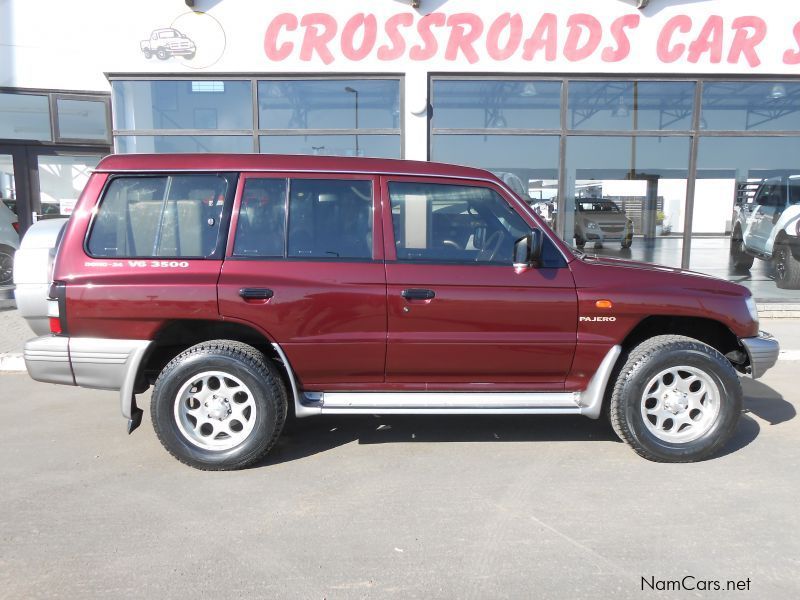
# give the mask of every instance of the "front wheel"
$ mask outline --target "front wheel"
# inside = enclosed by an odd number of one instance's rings
[[[610,410],[611,423],[617,435],[643,457],[649,460],[661,462],[691,462],[704,459],[720,450],[731,436],[737,425],[742,406],[742,391],[738,376],[728,360],[713,348],[696,340],[681,336],[665,335],[648,339],[632,350],[620,372],[611,397]]]
[[[203,470],[232,470],[250,466],[266,455],[276,442],[282,430],[287,415],[287,395],[280,376],[274,366],[257,349],[242,343],[226,340],[214,340],[193,346],[176,357],[163,369],[154,386],[151,403],[151,415],[155,431],[162,444],[172,455],[185,464]]]
[[[158,48],[156,51],[156,55],[158,59],[163,60],[164,60],[168,59],[170,55],[166,49],[164,48]]]

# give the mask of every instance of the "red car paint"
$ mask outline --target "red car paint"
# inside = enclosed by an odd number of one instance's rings
[[[738,338],[756,336],[759,330],[742,301],[750,293],[743,287],[707,276],[640,263],[602,259],[577,259],[529,207],[488,171],[426,162],[330,157],[246,155],[133,155],[108,157],[99,164],[79,200],[64,235],[54,268],[54,280],[66,283],[66,322],[69,336],[151,340],[170,323],[180,320],[230,321],[244,324],[284,349],[304,390],[486,390],[489,383],[494,390],[582,390],[610,348],[619,343],[645,318],[662,315],[716,320]],[[94,259],[86,253],[84,242],[106,182],[112,174],[169,172],[221,172],[239,174],[224,260],[180,259],[188,264],[178,269],[134,265],[126,259]],[[412,264],[397,262],[386,182],[402,180],[453,182],[490,187],[503,196],[529,227],[541,229],[566,258],[566,268],[515,270],[512,266],[482,265]],[[232,257],[233,238],[245,180],[256,176],[369,180],[374,184],[373,260],[339,261],[293,259],[243,260]],[[243,300],[237,292],[244,287],[270,287],[275,295],[267,300]],[[405,300],[399,292],[409,286],[437,290],[433,300]],[[596,308],[597,300],[610,300],[613,308]]]

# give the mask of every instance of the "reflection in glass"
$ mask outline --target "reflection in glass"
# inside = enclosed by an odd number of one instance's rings
[[[296,135],[284,136],[276,135],[274,136],[261,136],[260,141],[261,153],[278,154],[296,154],[342,156],[354,156],[388,158],[401,158],[401,139],[399,135],[358,135],[358,148],[356,144],[356,136],[348,135],[312,135],[308,136]]]
[[[797,158],[800,154],[800,137],[760,137],[726,138],[701,138],[699,142],[697,175],[693,222],[691,268],[700,271],[736,281],[750,288],[757,300],[797,301],[798,289],[779,289],[776,285],[776,270],[772,259],[781,231],[793,234],[791,223],[795,213],[800,220],[799,194],[800,174]],[[755,254],[764,255],[766,260],[754,258]]]
[[[261,129],[354,129],[377,128],[399,129],[400,125],[400,88],[398,80],[365,80],[351,79],[347,80],[286,80],[262,81],[258,82],[259,125]]]
[[[61,98],[57,99],[58,123],[59,137],[68,139],[107,140],[109,136],[106,115],[106,104],[101,101],[76,100]]]
[[[183,152],[196,153],[248,153],[253,151],[253,141],[252,136],[115,136],[117,153],[179,153]]]
[[[701,128],[711,130],[750,130],[761,131],[800,130],[800,84],[788,82],[706,82],[703,88],[702,101]]]
[[[477,128],[498,129],[515,128],[538,129],[560,129],[560,108],[561,82],[553,81],[509,80],[482,80],[435,80],[432,85],[432,101],[433,111],[432,124],[434,128]]]
[[[539,214],[552,226],[555,215],[555,201],[558,191],[558,164],[559,138],[554,136],[494,135],[449,135],[437,134],[432,136],[431,160],[489,169],[502,180],[518,195],[530,203]]]
[[[618,256],[673,266],[681,266],[682,237],[690,144],[689,138],[643,137],[587,137],[569,137],[567,145],[567,192],[564,224],[567,239],[585,247],[587,252]]]
[[[196,86],[196,82],[187,80],[131,81],[112,81],[112,93],[114,108],[114,128],[121,130],[189,129],[217,129],[226,130],[249,129],[253,128],[251,85],[249,81],[218,81],[216,86]],[[212,121],[209,117],[209,110],[216,114]]]
[[[50,124],[49,101],[47,96],[37,95],[0,93],[0,138],[50,141],[52,137]]]
[[[635,81],[571,81],[569,85],[568,127],[572,129],[598,130],[691,130],[692,122],[695,82]]]
[[[41,204],[38,218],[56,218],[70,215],[93,170],[101,159],[102,155],[65,155],[51,156],[39,155],[38,160],[38,169]]]

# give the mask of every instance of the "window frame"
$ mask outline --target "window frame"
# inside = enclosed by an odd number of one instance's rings
[[[53,138],[56,142],[69,143],[87,143],[107,145],[112,145],[112,134],[111,111],[110,96],[94,95],[85,95],[62,93],[53,93],[51,100],[51,107]],[[106,134],[104,138],[79,138],[62,136],[58,106],[59,100],[85,101],[102,103],[104,107],[105,129]]]
[[[488,189],[496,193],[512,212],[516,214],[531,229],[541,229],[547,239],[548,235],[526,211],[520,211],[516,203],[517,198],[510,198],[503,188],[490,181],[430,176],[404,176],[386,175],[381,178],[381,192],[383,208],[384,252],[387,262],[394,262],[400,264],[436,265],[449,266],[459,265],[464,266],[503,268],[513,268],[513,256],[508,263],[492,262],[481,262],[460,260],[422,259],[398,259],[396,250],[393,219],[389,187],[390,183],[415,183],[435,185],[445,185],[463,187],[475,187]],[[557,244],[556,251],[563,255]],[[565,257],[563,266],[567,266]]]
[[[254,171],[240,173],[232,208],[224,260],[248,261],[328,262],[345,263],[384,262],[384,235],[383,231],[380,186],[380,179],[378,175],[369,173],[342,173],[310,172],[306,173],[270,171]],[[371,258],[335,257],[318,257],[288,256],[290,209],[292,180],[312,180],[339,180],[368,181],[372,189],[372,243]],[[284,245],[283,256],[242,256],[234,254],[235,239],[243,196],[246,182],[252,179],[282,179],[287,181],[284,214]]]
[[[85,255],[90,258],[100,260],[159,260],[208,261],[222,261],[224,257],[224,251],[228,244],[228,233],[230,229],[231,211],[234,195],[237,191],[239,174],[231,171],[167,171],[169,172],[137,173],[128,173],[124,172],[112,174],[105,181],[97,202],[93,207],[91,219],[87,227],[83,242],[83,250]],[[91,253],[89,247],[89,242],[102,207],[112,183],[119,179],[136,179],[166,177],[191,176],[190,175],[228,177],[229,182],[223,204],[215,248],[212,254],[202,257],[190,257],[176,256],[172,257],[150,256],[126,256],[118,257],[98,256]]]

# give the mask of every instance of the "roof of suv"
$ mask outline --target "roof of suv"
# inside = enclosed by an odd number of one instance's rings
[[[135,172],[192,171],[266,171],[289,172],[326,172],[417,175],[498,180],[491,172],[480,169],[433,162],[353,157],[259,154],[128,154],[106,156],[94,170],[100,172],[118,172],[131,171]]]

